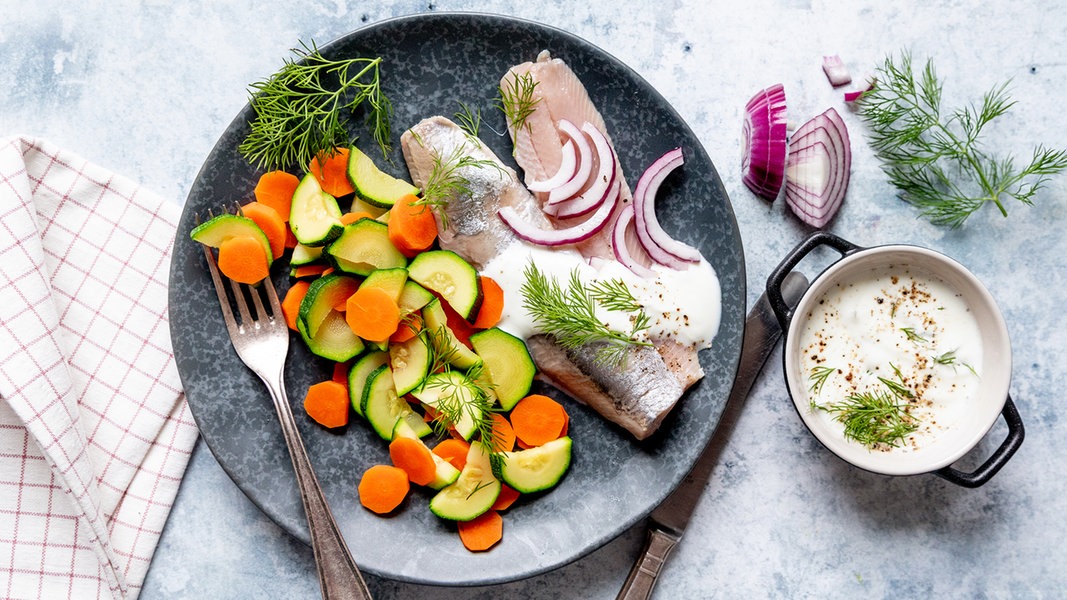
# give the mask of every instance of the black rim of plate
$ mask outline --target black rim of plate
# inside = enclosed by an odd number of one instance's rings
[[[571,414],[575,445],[571,470],[555,490],[521,501],[505,514],[505,539],[487,553],[470,553],[461,546],[453,524],[434,517],[427,508],[430,490],[415,490],[393,517],[380,518],[359,507],[355,484],[365,467],[388,460],[387,447],[357,416],[342,432],[326,431],[302,415],[301,401],[307,385],[329,377],[333,365],[310,355],[297,338],[291,342],[286,367],[287,390],[305,445],[349,548],[362,570],[387,578],[416,583],[463,586],[499,583],[528,577],[562,566],[595,550],[644,518],[683,478],[711,436],[724,408],[739,361],[746,297],[743,249],[732,209],[716,170],[696,137],[665,99],[629,67],[575,35],[532,21],[475,13],[435,13],[390,19],[367,26],[318,48],[326,56],[383,56],[382,85],[395,104],[393,148],[382,169],[408,177],[399,148],[399,132],[431,114],[454,115],[461,101],[482,111],[485,122],[480,136],[506,162],[512,164],[508,139],[489,130],[503,131],[503,117],[492,106],[500,76],[512,65],[532,59],[544,48],[566,61],[586,85],[606,121],[631,182],[658,156],[681,143],[687,162],[661,189],[659,215],[665,229],[700,249],[716,269],[722,292],[721,324],[712,349],[700,352],[706,376],[687,393],[656,434],[642,443],[551,388],[536,383],[535,390],[562,399]],[[170,317],[177,364],[194,418],[206,443],[224,470],[253,503],[285,530],[307,544],[307,527],[288,454],[266,388],[237,358],[228,339],[202,252],[187,236],[198,217],[250,199],[258,172],[235,152],[246,133],[251,110],[247,105],[221,136],[194,182],[178,228],[171,268]],[[362,128],[356,145],[378,160],[383,156]],[[287,272],[278,266],[271,273],[280,294],[289,287]]]

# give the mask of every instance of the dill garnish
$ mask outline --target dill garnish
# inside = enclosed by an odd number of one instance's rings
[[[816,395],[820,394],[822,388],[830,376],[838,370],[835,367],[823,366],[812,367],[809,379],[812,383],[808,390]]]
[[[1050,149],[1040,145],[1035,148],[1029,163],[1019,169],[1011,156],[1000,157],[983,149],[981,134],[992,121],[1007,112],[1015,103],[1007,94],[1007,83],[994,87],[983,96],[981,104],[950,110],[942,106],[942,85],[929,59],[917,78],[914,72],[910,54],[903,52],[898,63],[888,56],[876,74],[876,84],[859,98],[859,113],[869,127],[869,140],[891,183],[898,188],[900,197],[920,209],[920,214],[935,224],[958,228],[971,215],[987,203],[995,204],[1003,216],[1007,216],[1006,199],[1014,199],[1031,206],[1034,195],[1051,176],[1067,168],[1067,151]]]
[[[314,44],[310,46],[301,42],[301,48],[292,49],[295,58],[286,59],[282,68],[268,79],[249,85],[250,101],[255,117],[250,123],[250,132],[237,149],[254,166],[265,169],[286,168],[295,165],[306,165],[313,157],[331,154],[335,148],[351,144],[346,126],[348,120],[341,110],[353,112],[366,102],[368,106],[366,113],[373,137],[385,156],[389,149],[392,103],[382,92],[380,82],[381,58],[325,59]]]
[[[472,111],[470,107],[464,103],[460,101],[460,110],[454,114],[458,126],[465,131],[470,138],[477,138],[479,133],[481,122],[481,112],[479,108]]]
[[[528,126],[527,119],[535,110],[540,98],[534,97],[534,91],[537,85],[531,74],[528,72],[521,75],[517,75],[509,80],[504,86],[498,88],[499,96],[496,103],[505,116],[508,124],[515,130]]]
[[[467,153],[466,145],[455,147],[449,155],[443,157],[438,153],[430,151],[433,158],[431,170],[419,200],[412,205],[430,206],[440,217],[442,228],[446,229],[450,226],[446,209],[453,198],[462,195],[468,195],[472,193],[470,180],[461,171],[467,168],[495,168],[501,175],[505,172],[503,166],[491,159],[477,159]],[[415,137],[418,144],[422,145],[421,139]]]
[[[852,394],[841,401],[827,404],[817,404],[812,401],[812,408],[822,410],[835,415],[834,419],[844,425],[844,437],[873,448],[876,444],[884,444],[895,447],[908,435],[918,429],[918,420],[908,412],[909,401],[915,396],[904,384],[899,369],[893,368],[901,382],[879,377],[879,381],[885,386],[884,390]]]
[[[905,335],[909,341],[920,343],[924,343],[928,341],[928,340],[918,333],[916,332],[914,328],[908,327],[904,327],[900,329]]]

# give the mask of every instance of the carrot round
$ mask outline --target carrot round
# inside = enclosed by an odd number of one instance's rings
[[[389,239],[397,249],[410,258],[418,253],[426,250],[432,246],[438,234],[437,225],[431,208],[424,204],[419,204],[420,200],[416,195],[408,194],[398,200],[390,210],[388,229]]]
[[[297,321],[300,305],[305,297],[310,286],[310,282],[302,280],[298,280],[292,284],[286,293],[285,297],[281,303],[282,311],[288,326],[292,331],[297,331]]]
[[[486,329],[495,326],[500,320],[503,311],[504,303],[504,294],[502,289],[496,281],[487,276],[481,276],[479,277],[483,295],[482,303],[475,321],[473,323],[473,327],[477,329]]]
[[[410,489],[408,475],[403,469],[390,465],[378,464],[372,466],[365,471],[358,485],[358,491],[360,502],[364,507],[378,514],[386,514],[396,509],[405,499]]]
[[[330,267],[325,264],[307,264],[291,268],[290,277],[297,279],[313,278],[323,276]]]
[[[510,507],[520,496],[520,492],[505,484],[502,484],[500,492],[497,499],[491,507],[492,510],[503,511]]]
[[[517,439],[531,447],[539,446],[558,438],[567,424],[568,416],[563,406],[548,396],[534,394],[526,397],[519,401],[511,412],[511,423]]]
[[[362,286],[348,298],[346,305],[346,319],[350,327],[359,337],[372,342],[385,342],[397,330],[400,320],[399,308],[390,294],[381,288]]]
[[[267,237],[274,259],[280,258],[284,252],[287,233],[287,225],[278,212],[268,205],[257,202],[251,202],[241,207],[242,214],[255,222]]]
[[[261,175],[254,190],[256,201],[275,209],[284,221],[288,222],[291,209],[291,203],[294,192],[299,183],[299,178],[292,174],[281,170],[267,172]]]
[[[269,275],[269,265],[267,252],[260,241],[250,236],[236,236],[225,240],[220,244],[217,262],[219,270],[227,277],[240,283],[251,284],[257,283]]]
[[[343,426],[348,423],[349,407],[350,403],[346,386],[335,381],[327,380],[309,386],[304,398],[304,407],[307,413],[314,421],[327,428],[334,428]]]
[[[349,156],[349,148],[339,147],[334,149],[331,153],[327,152],[312,159],[308,167],[308,172],[312,174],[318,181],[322,190],[335,197],[341,197],[353,193],[354,189],[347,176],[347,168]]]
[[[389,446],[389,452],[392,463],[406,472],[410,482],[419,485],[426,485],[432,482],[436,475],[436,465],[430,451],[421,441],[411,438],[398,436],[392,440]]]
[[[492,447],[495,452],[508,452],[513,450],[515,446],[516,436],[514,429],[508,420],[502,415],[498,413],[490,413],[493,420],[492,431]]]
[[[461,521],[457,523],[460,540],[469,551],[486,551],[502,539],[503,527],[503,519],[497,511],[491,509],[469,521]]]
[[[357,211],[353,212],[348,212],[341,215],[340,220],[343,225],[354,223],[364,218],[375,218],[369,212],[363,211]]]
[[[335,362],[332,373],[331,380],[341,384],[347,387],[348,383],[348,375],[351,365],[351,361],[344,362]]]
[[[466,462],[467,455],[470,448],[470,444],[463,440],[452,438],[446,438],[440,442],[433,448],[432,452],[448,462],[458,469],[462,469]]]
[[[400,343],[405,342],[415,337],[425,327],[420,313],[417,311],[402,317],[401,321],[395,333],[389,339],[390,342]]]

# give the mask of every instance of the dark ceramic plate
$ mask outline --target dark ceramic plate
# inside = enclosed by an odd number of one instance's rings
[[[571,434],[575,440],[572,468],[556,489],[527,499],[506,512],[504,541],[487,553],[470,553],[461,546],[452,523],[435,518],[426,507],[430,494],[417,489],[395,516],[382,519],[359,506],[356,491],[359,475],[372,464],[389,461],[386,445],[361,421],[355,420],[342,432],[330,432],[309,422],[299,405],[308,384],[330,377],[332,365],[309,354],[297,339],[291,344],[286,371],[288,393],[311,459],[348,545],[362,569],[391,579],[443,585],[474,585],[515,580],[561,566],[596,549],[642,519],[680,482],[714,431],[736,372],[744,320],[745,280],[742,247],[730,203],[712,163],[690,129],[658,93],[625,65],[574,35],[531,22],[478,14],[431,14],[389,20],[369,26],[320,48],[327,57],[383,56],[382,87],[395,104],[394,139],[397,147],[400,132],[426,116],[457,113],[460,101],[483,112],[482,137],[500,157],[511,158],[509,141],[489,130],[503,131],[503,115],[492,107],[500,77],[512,65],[532,59],[544,48],[566,61],[581,78],[605,118],[633,186],[639,173],[660,154],[681,144],[687,161],[660,192],[660,212],[664,228],[703,251],[721,279],[723,311],[714,349],[700,353],[707,376],[686,395],[658,434],[641,443],[568,398],[564,400],[572,416]],[[188,237],[196,216],[250,198],[258,174],[235,150],[247,133],[251,110],[246,106],[222,136],[192,186],[175,244],[171,278],[170,316],[177,363],[196,422],[216,459],[247,496],[286,531],[306,542],[308,533],[290,461],[265,387],[237,358],[227,337],[202,252]],[[408,177],[398,147],[385,170]],[[284,265],[276,266],[274,282],[282,293],[289,285]],[[370,156],[382,156],[367,134],[357,142]],[[563,399],[555,390],[539,389]]]

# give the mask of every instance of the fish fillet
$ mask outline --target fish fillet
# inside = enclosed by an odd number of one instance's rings
[[[413,181],[419,187],[425,186],[436,164],[459,152],[479,160],[496,162],[498,167],[463,166],[460,173],[469,183],[469,193],[458,193],[450,198],[445,211],[447,222],[438,215],[440,247],[457,252],[479,269],[512,244],[525,244],[496,215],[501,206],[510,206],[539,226],[547,229],[552,227],[541,210],[539,201],[521,183],[515,171],[502,163],[490,149],[445,117],[435,116],[421,121],[401,136],[402,149]],[[527,345],[542,377],[549,383],[594,409],[607,419],[623,427],[638,439],[645,439],[655,431],[686,390],[703,376],[695,350],[672,341],[663,341],[654,347],[632,347],[624,369],[602,367],[592,360],[594,347],[568,352],[548,336],[536,335],[527,339]],[[518,296],[518,289],[509,294]]]

